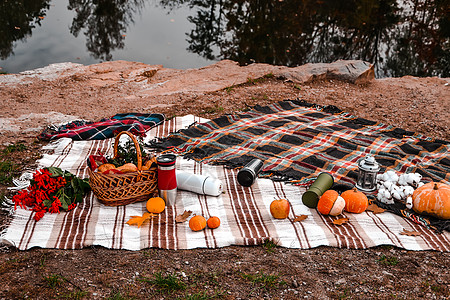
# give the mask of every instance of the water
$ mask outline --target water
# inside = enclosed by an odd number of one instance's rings
[[[0,71],[14,73],[44,66],[52,63],[69,61],[86,65],[111,60],[139,61],[149,64],[161,64],[165,67],[182,69],[203,67],[221,59],[232,59],[244,65],[254,62],[260,62],[278,65],[296,66],[311,62],[332,62],[338,59],[361,59],[375,64],[377,77],[412,75],[450,77],[450,0],[416,0],[412,1],[370,0],[337,1],[333,0],[262,0],[258,1],[172,0],[16,0],[1,0],[0,7]]]

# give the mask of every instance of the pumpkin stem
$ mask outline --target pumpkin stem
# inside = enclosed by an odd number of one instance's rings
[[[357,188],[355,186],[353,189],[353,192],[358,192]]]
[[[433,188],[434,190],[438,190],[438,186],[437,183],[434,183],[434,187]]]

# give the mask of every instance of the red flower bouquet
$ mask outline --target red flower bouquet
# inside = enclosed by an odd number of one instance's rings
[[[81,179],[68,172],[56,167],[49,167],[38,170],[33,174],[33,178],[29,187],[21,191],[17,194],[13,196],[13,200],[16,210],[18,206],[24,209],[28,207],[35,212],[34,220],[38,221],[43,217],[46,212],[53,213],[59,213],[61,209],[69,211],[75,208],[78,203],[82,202],[84,196],[90,189],[89,183],[88,179]]]

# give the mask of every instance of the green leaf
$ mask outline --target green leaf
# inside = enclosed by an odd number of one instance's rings
[[[45,168],[51,173],[52,177],[62,176],[64,175],[64,171],[61,168],[57,167],[47,167],[49,168]]]
[[[69,205],[72,203],[71,199],[68,195],[64,194],[62,194],[59,198],[59,199],[61,203],[61,208],[65,210],[67,210]]]
[[[52,204],[52,201],[50,200],[44,200],[43,203],[44,206],[48,208],[50,208]]]

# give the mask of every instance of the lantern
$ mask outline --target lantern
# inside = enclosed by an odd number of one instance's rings
[[[379,164],[377,163],[372,155],[368,155],[364,158],[358,160],[358,177],[357,181],[356,188],[364,192],[371,192],[376,190],[376,178],[377,174],[380,170]]]

